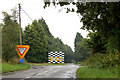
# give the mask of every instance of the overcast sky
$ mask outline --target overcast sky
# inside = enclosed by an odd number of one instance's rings
[[[74,40],[77,32],[81,33],[84,38],[86,37],[87,33],[86,31],[80,29],[80,27],[84,24],[80,23],[80,16],[78,16],[78,14],[74,12],[66,13],[66,10],[61,10],[62,8],[58,6],[59,7],[52,6],[48,7],[45,9],[43,8],[44,4],[42,0],[1,0],[0,7],[0,22],[2,21],[1,19],[3,19],[2,11],[7,11],[5,12],[10,13],[12,8],[18,8],[18,3],[21,3],[21,7],[25,10],[32,19],[33,20],[37,19],[37,20],[41,18],[42,17],[44,18],[48,26],[50,31],[55,38],[58,37],[64,42],[62,43],[69,45],[72,49],[73,51],[74,49]],[[22,28],[24,29],[26,25],[31,24],[32,21],[29,19],[23,11],[21,11],[21,16],[22,20],[21,18]],[[73,5],[72,7],[74,7]]]

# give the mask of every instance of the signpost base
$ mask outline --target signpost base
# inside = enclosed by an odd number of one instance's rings
[[[20,59],[20,63],[23,63],[24,61],[24,59]]]

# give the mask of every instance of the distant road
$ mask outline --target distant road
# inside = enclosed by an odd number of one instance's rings
[[[25,80],[27,78],[76,78],[76,70],[80,67],[78,65],[72,64],[68,64],[66,65],[49,65],[39,66],[41,65],[37,66],[39,65],[35,66],[31,66],[31,68],[27,70],[25,70],[13,72],[11,74],[7,75],[2,75],[3,78],[22,78],[22,80]]]

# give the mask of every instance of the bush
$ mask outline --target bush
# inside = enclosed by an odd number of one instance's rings
[[[93,67],[104,68],[109,67],[118,66],[119,63],[118,58],[119,52],[117,50],[112,53],[104,54],[96,53],[98,54],[93,54],[85,61],[85,65],[87,65],[89,67]]]
[[[20,64],[20,58],[14,57],[15,58],[11,58],[8,62],[8,63],[13,64]],[[24,63],[27,63],[26,59],[24,59]]]
[[[13,64],[17,64],[21,61],[17,58],[16,57],[12,58],[7,62]]]

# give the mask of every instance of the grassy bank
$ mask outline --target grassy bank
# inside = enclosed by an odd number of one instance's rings
[[[20,70],[29,69],[30,67],[30,65],[26,64],[16,64],[12,65],[14,64],[2,63],[2,73],[4,73],[12,71],[16,71]],[[1,72],[0,71],[0,73],[1,73]]]
[[[104,69],[93,68],[81,67],[77,70],[77,72],[76,73],[78,78],[118,78],[118,68],[113,67]]]

